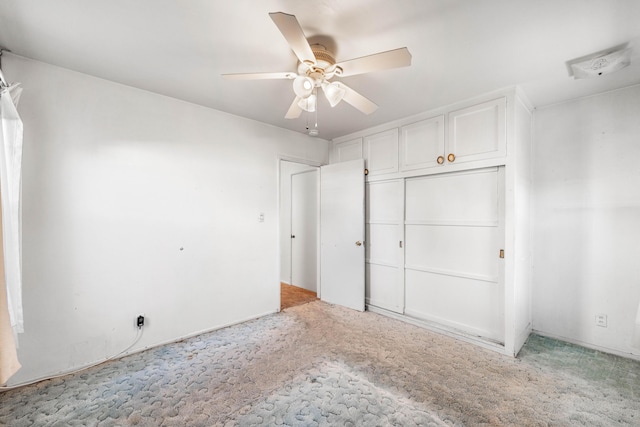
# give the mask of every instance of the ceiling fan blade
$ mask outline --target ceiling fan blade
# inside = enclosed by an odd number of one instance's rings
[[[345,89],[345,94],[343,100],[350,104],[354,107],[362,112],[367,115],[372,113],[377,110],[378,106],[374,103],[368,99],[352,89],[345,85],[341,83],[341,87]]]
[[[303,110],[299,107],[298,103],[300,100],[300,98],[296,96],[285,116],[286,119],[293,119],[298,118],[301,114]]]
[[[222,74],[222,77],[228,80],[250,80],[273,79],[295,79],[297,76],[297,74],[292,72],[274,72],[268,73],[244,73],[226,74]]]
[[[316,59],[300,25],[295,16],[280,12],[268,13],[289,44],[295,54],[302,63],[316,64]]]
[[[411,65],[412,56],[406,47],[370,55],[342,62],[337,64],[343,71],[340,76],[345,77],[375,71],[394,68],[405,67]]]

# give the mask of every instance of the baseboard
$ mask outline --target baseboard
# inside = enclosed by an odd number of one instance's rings
[[[554,334],[546,332],[533,329],[531,332],[538,335],[554,339],[583,347],[601,352],[618,356],[625,358],[632,359],[640,361],[640,354],[633,353],[596,345],[578,340]]]
[[[106,362],[119,359],[123,357],[139,353],[151,349],[175,343],[200,335],[229,327],[234,325],[239,324],[273,314],[278,313],[277,309],[276,311],[270,311],[257,315],[252,316],[236,321],[227,323],[211,328],[192,333],[173,339],[147,346],[137,349],[124,352],[120,354],[72,368],[32,379],[29,379],[19,383],[11,384],[11,382],[1,388],[9,389],[21,387],[39,382],[72,374],[97,366]]]
[[[175,339],[173,339],[162,342],[148,346],[122,354],[120,357],[138,353],[146,350],[163,346],[175,343],[201,335],[207,333],[212,332],[260,318],[269,315],[274,314],[278,312],[277,310],[273,311],[268,311],[264,313],[247,317],[243,319],[227,323],[211,328],[206,329],[188,334]]]

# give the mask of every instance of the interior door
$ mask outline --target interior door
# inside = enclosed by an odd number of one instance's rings
[[[291,175],[291,284],[317,293],[317,266],[318,260],[317,256],[318,212],[318,170],[312,170]]]
[[[365,195],[364,180],[364,159],[323,166],[320,172],[320,184],[321,274],[320,296],[323,301],[362,311],[365,307],[365,285],[364,206]]]

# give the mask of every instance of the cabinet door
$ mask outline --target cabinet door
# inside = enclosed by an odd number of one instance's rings
[[[365,239],[366,293],[366,304],[403,314],[404,305],[403,264],[403,250],[400,243],[402,239],[403,193],[403,180],[398,180],[367,183],[366,188],[366,235]]]
[[[435,117],[401,127],[400,136],[400,170],[404,171],[441,166],[444,162],[439,164],[437,160],[441,155],[444,161],[445,151],[444,120],[444,115]]]
[[[334,150],[333,163],[338,163],[352,160],[361,159],[363,158],[362,142],[362,138],[357,138],[357,139],[336,143],[334,146]]]
[[[364,139],[366,166],[370,175],[377,175],[389,173],[398,172],[398,129],[394,128],[387,131],[365,137]]]
[[[502,97],[494,100],[478,104],[449,113],[449,130],[447,152],[445,156],[447,163],[458,163],[500,157],[504,157],[506,153],[506,98]],[[452,153],[456,158],[448,159]]]

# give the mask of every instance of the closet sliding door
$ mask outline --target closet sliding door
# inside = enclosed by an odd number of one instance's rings
[[[504,268],[500,253],[504,245],[504,168],[489,168],[455,173],[449,173],[406,179],[405,187],[405,314],[500,343],[504,342]]]
[[[403,217],[402,210],[404,198],[403,190],[404,184],[403,180],[392,180],[375,182],[366,184],[366,254],[365,258],[366,274],[366,301],[367,305],[376,307],[402,314],[404,309],[403,262]]]

